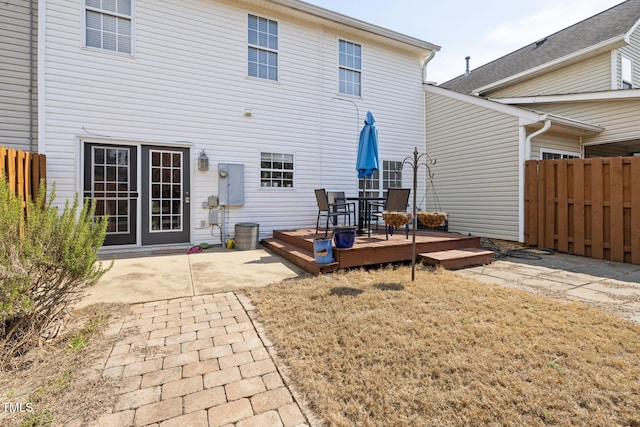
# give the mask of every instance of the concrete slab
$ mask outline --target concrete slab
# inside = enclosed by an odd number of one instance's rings
[[[282,258],[271,254],[261,249],[256,250],[219,252],[215,253],[206,252],[189,255],[195,294],[200,295],[228,291],[250,286],[264,286],[268,284],[298,277],[304,274],[302,270],[290,264],[284,262]]]
[[[583,287],[579,287],[566,292],[567,295],[599,303],[616,304],[622,304],[625,302],[622,300],[616,299],[609,296],[607,294]]]
[[[583,287],[589,289],[596,291],[607,293],[623,297],[631,298],[640,296],[640,285],[631,285],[627,282],[616,280],[605,280],[600,282],[588,284]]]
[[[113,267],[99,280],[97,284],[90,288],[87,295],[80,301],[79,306],[84,306],[96,303],[134,303],[165,299],[170,299],[193,295],[190,267],[186,259],[187,254],[175,255],[153,255],[145,253],[132,258],[128,255],[120,255],[115,259]],[[104,265],[108,265],[108,261],[103,261]]]
[[[242,251],[214,247],[207,249],[200,253],[188,254],[184,250],[177,253],[154,252],[136,253],[128,253],[100,256],[105,264],[115,256],[114,265],[88,292],[76,306],[80,307],[102,302],[111,303],[139,303],[231,291],[246,287],[260,286],[279,281],[300,277],[306,273],[294,265],[262,249]]]

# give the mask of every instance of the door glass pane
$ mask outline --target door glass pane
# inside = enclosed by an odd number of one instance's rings
[[[183,211],[183,189],[182,178],[184,158],[182,153],[171,151],[150,150],[150,155],[152,160],[149,173],[151,187],[150,232],[182,231]]]
[[[96,206],[95,217],[101,217],[108,216],[107,234],[128,234],[131,229],[129,214],[130,210],[129,192],[131,187],[131,181],[130,148],[121,148],[92,146],[92,165],[93,175],[91,179],[91,198],[95,200]]]

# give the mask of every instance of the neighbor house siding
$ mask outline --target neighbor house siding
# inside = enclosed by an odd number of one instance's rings
[[[426,93],[427,151],[437,163],[432,167],[434,191],[428,194],[427,210],[442,210],[448,213],[450,230],[462,233],[519,241],[518,217],[519,129],[518,118],[432,93]],[[438,203],[433,199],[436,194]]]
[[[614,82],[615,84],[614,88],[618,89],[621,88],[621,54],[632,60],[632,71],[633,87],[635,88],[640,87],[640,29],[636,28],[630,35],[630,44],[619,49],[616,56],[617,58],[617,74]]]
[[[37,0],[9,0],[0,3],[0,58],[2,71],[0,79],[0,145],[28,151],[37,151],[37,103],[36,80],[37,54],[36,49],[37,43]],[[33,17],[31,18],[29,7],[33,7]],[[30,81],[30,69],[32,72]]]
[[[570,153],[581,154],[581,149],[579,137],[569,137],[552,132],[546,132],[534,138],[531,143],[531,160],[541,160],[541,152],[544,150],[558,151]]]
[[[613,100],[609,101],[583,102],[548,103],[542,104],[529,104],[524,107],[547,112],[592,124],[605,128],[602,132],[596,135],[582,137],[582,143],[603,143],[630,140],[636,140],[640,132],[640,123],[638,119],[640,115],[640,104],[635,100]]]
[[[414,146],[424,147],[424,113],[421,60],[424,52],[408,52],[372,41],[362,32],[343,33],[287,15],[247,5],[241,9],[236,2],[193,0],[168,0],[161,3],[137,1],[135,16],[135,57],[81,47],[81,1],[48,1],[46,130],[49,177],[57,182],[60,199],[71,197],[81,187],[81,140],[175,145],[188,144],[191,148],[192,222],[197,228],[209,212],[200,205],[218,192],[218,163],[244,164],[245,206],[229,208],[226,218],[228,235],[233,235],[234,222],[259,222],[262,237],[269,236],[274,229],[314,226],[317,212],[313,191],[316,187],[357,195],[356,159],[358,135],[368,109],[377,119],[381,160],[401,160],[412,153]],[[278,21],[278,82],[247,77],[247,17],[249,13]],[[359,43],[363,46],[362,98],[338,96],[338,37]],[[259,159],[262,151],[295,155],[294,187],[289,189],[260,188]],[[206,172],[197,171],[197,156],[205,149],[212,167]],[[215,241],[208,228],[194,230],[193,241]],[[406,172],[404,182],[411,186],[411,174]],[[251,109],[252,117],[244,117],[245,109]]]
[[[495,91],[486,92],[482,95],[492,98],[499,98],[515,96],[530,96],[586,92],[607,90],[611,89],[611,54],[607,53],[562,68]]]

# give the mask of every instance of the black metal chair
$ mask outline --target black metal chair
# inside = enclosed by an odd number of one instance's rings
[[[377,225],[377,218],[383,218],[383,212],[406,212],[408,204],[411,189],[392,188],[388,188],[385,201],[383,203],[369,202],[368,213],[369,224],[368,227],[370,237],[371,221],[375,217]],[[393,235],[394,227],[385,222],[385,235],[387,239],[389,234]],[[408,239],[409,224],[408,222],[406,225],[406,236]]]
[[[346,217],[349,225],[351,225],[351,207],[352,203],[341,203],[337,202],[333,203],[329,203],[328,195],[325,189],[315,189],[315,193],[318,209],[316,229],[316,234],[318,234],[320,217],[325,216],[326,217],[325,232],[325,237],[327,236],[329,227],[329,219],[331,218]]]
[[[355,224],[356,220],[355,213],[355,202],[347,202],[345,192],[328,191],[327,196],[329,204],[331,207],[333,212],[347,211],[353,214],[353,223]],[[333,219],[333,224],[337,226],[337,215]],[[349,224],[351,224],[351,219],[349,219]]]

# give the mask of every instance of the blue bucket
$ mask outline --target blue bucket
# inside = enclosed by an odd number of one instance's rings
[[[333,262],[332,249],[332,239],[315,239],[313,243],[314,255],[314,259],[316,263],[321,264],[327,264]]]

